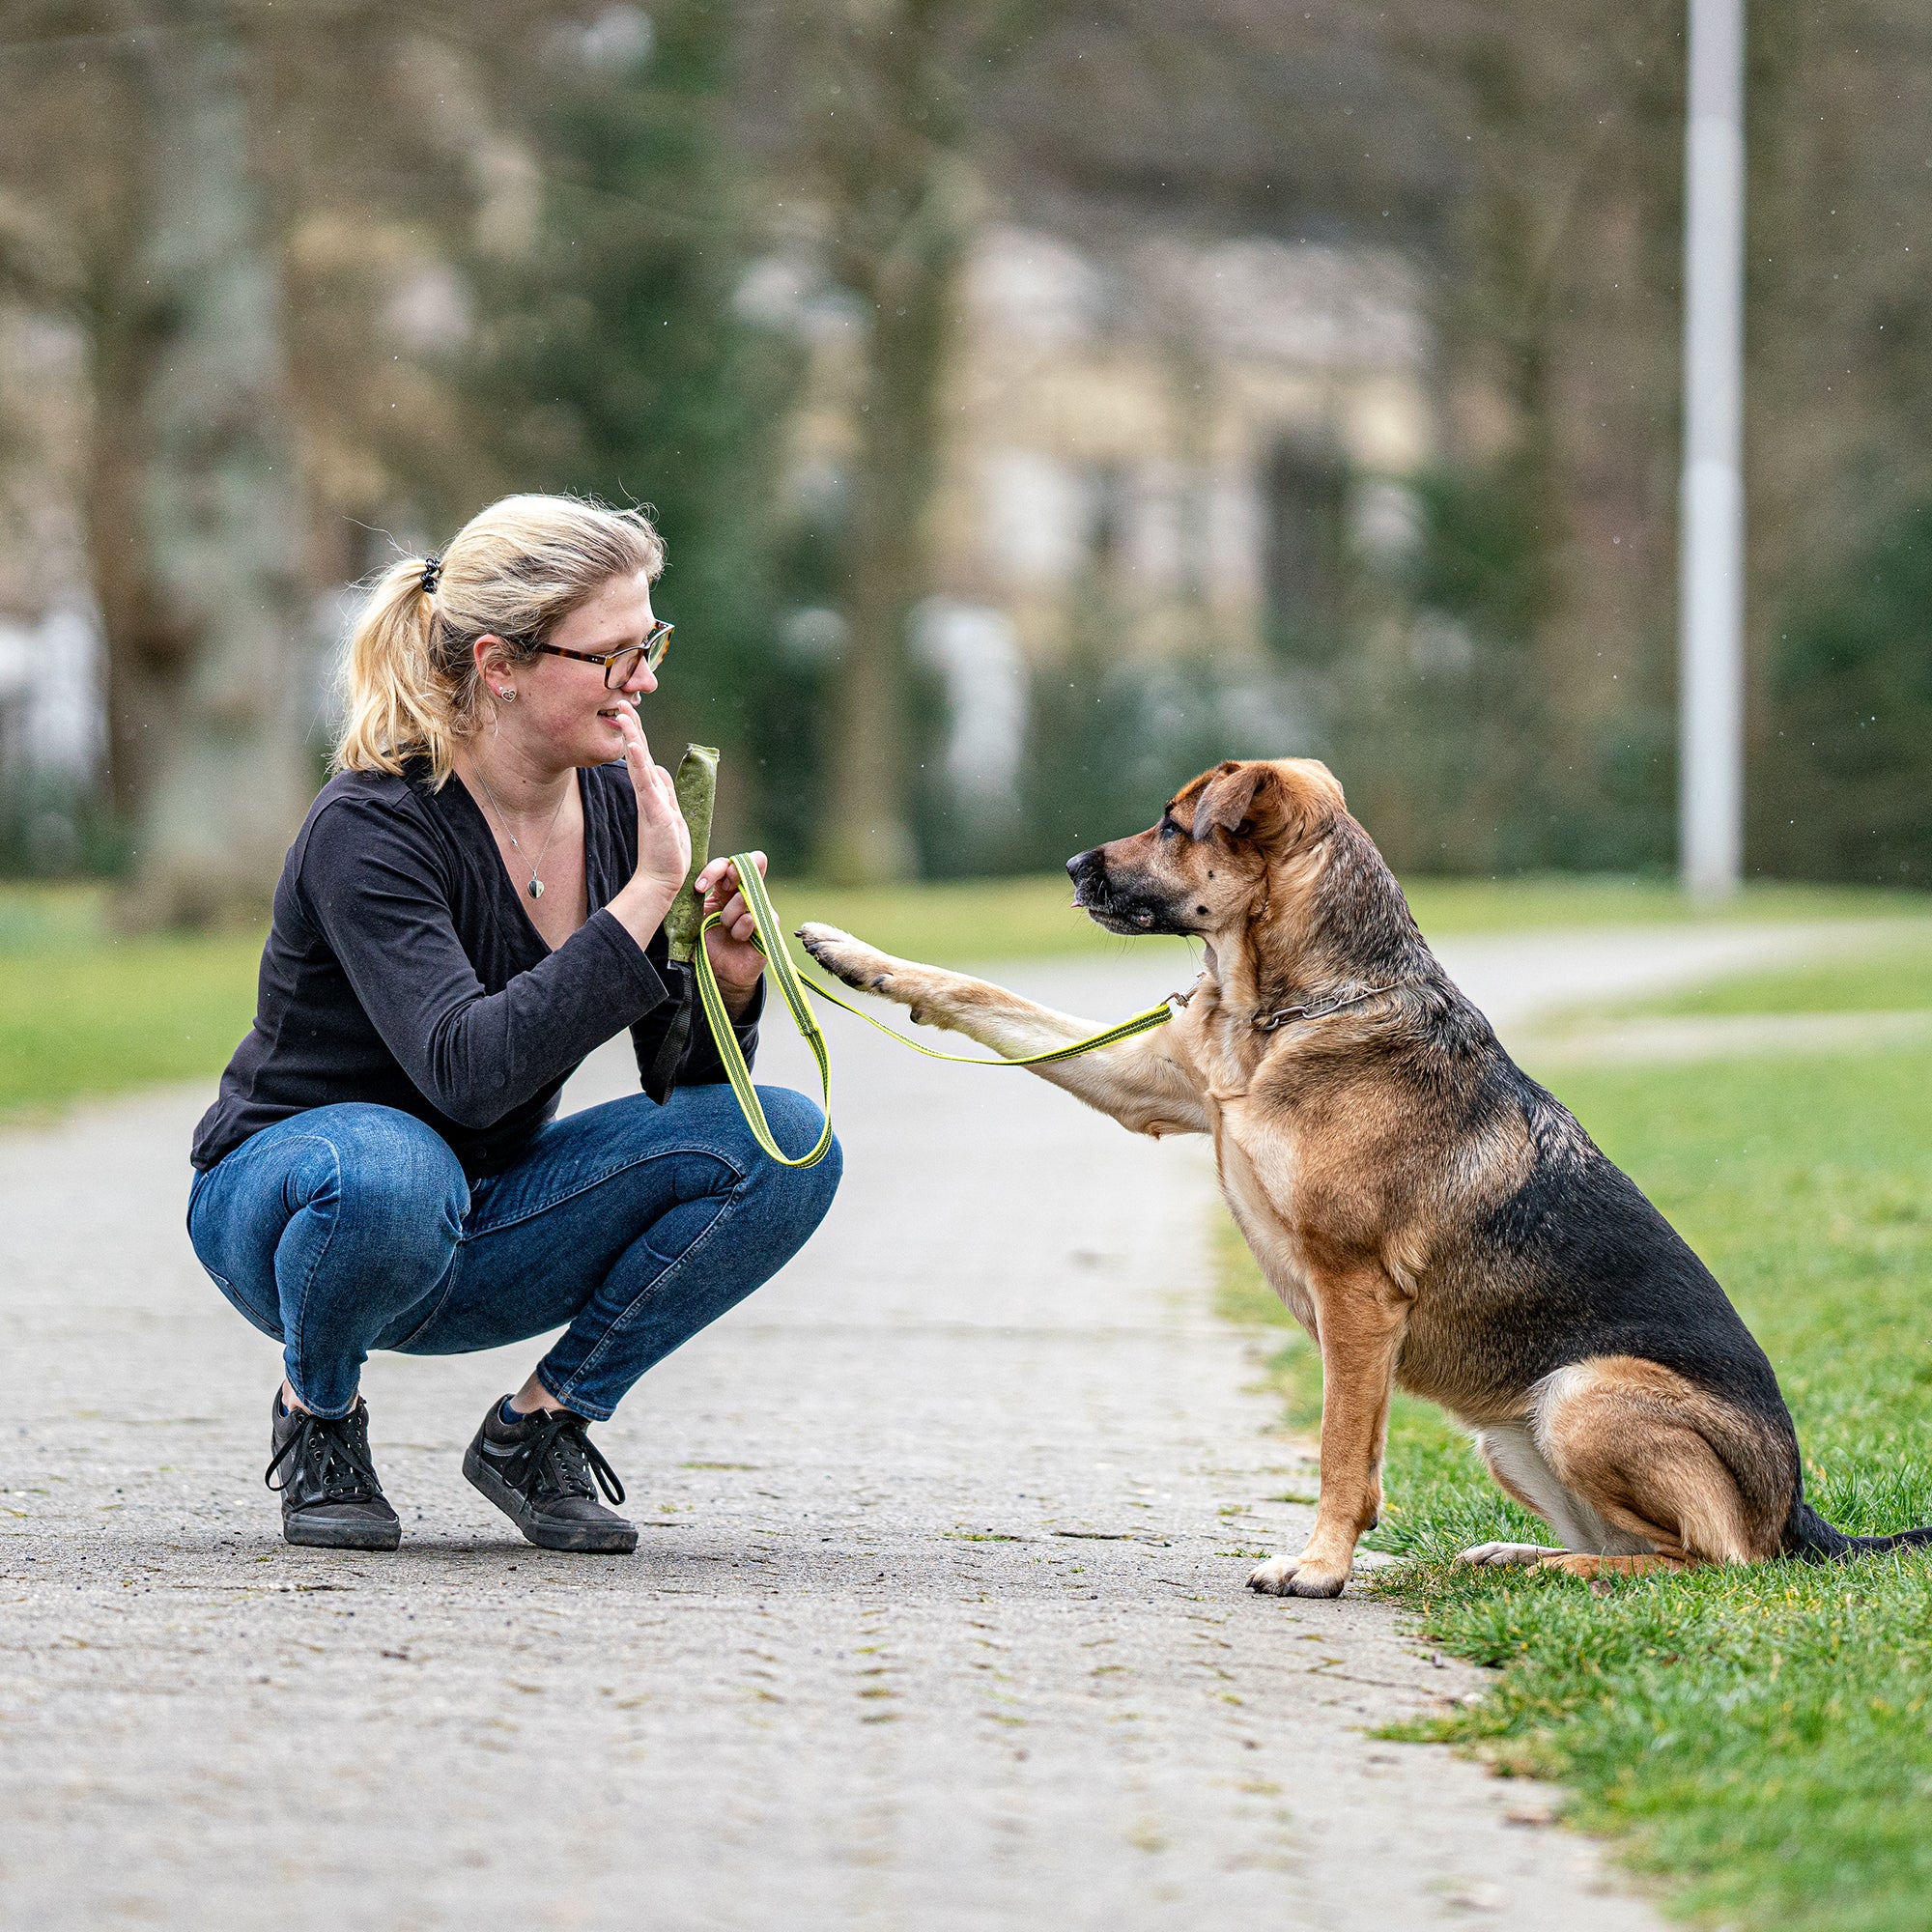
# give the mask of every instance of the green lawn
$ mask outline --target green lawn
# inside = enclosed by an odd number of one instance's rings
[[[217,1072],[251,1023],[261,937],[253,932],[210,938],[139,940],[68,936],[28,949],[0,951],[0,1111],[44,1108],[78,1096]]]
[[[1932,1009],[1932,928],[1914,922],[1878,940],[1864,939],[1843,956],[1721,980],[1616,1009],[1620,1012],[1700,1015],[1900,1011]]]
[[[1431,939],[1463,933],[1508,932],[1563,927],[1707,922],[1717,923],[1932,917],[1932,895],[1904,891],[1764,882],[1748,883],[1734,898],[1713,906],[1693,906],[1669,879],[1543,873],[1503,879],[1404,879],[1404,889],[1422,931]]]
[[[952,882],[871,889],[836,888],[802,880],[774,880],[773,899],[789,926],[807,919],[842,926],[887,951],[943,963],[1109,952],[1151,943],[1109,935],[1070,909],[1070,886],[1063,876]],[[1694,909],[1670,881],[1578,875],[1533,875],[1504,880],[1421,879],[1404,882],[1419,924],[1430,937],[1563,927],[1677,923],[1694,919],[1722,922],[1932,917],[1932,895],[1851,888],[1755,883],[1718,909]]]
[[[1491,1537],[1539,1541],[1538,1526],[1504,1501],[1438,1410],[1399,1398],[1390,1427],[1387,1520],[1370,1544],[1415,1559],[1376,1581],[1438,1645],[1501,1671],[1478,1707],[1410,1733],[1476,1747],[1506,1769],[1555,1777],[1575,1788],[1577,1823],[1623,1835],[1633,1862],[1671,1878],[1677,1910],[1711,1922],[1805,1932],[1920,1932],[1932,1922],[1932,1555],[1869,1558],[1833,1569],[1785,1564],[1611,1582],[1599,1594],[1568,1578],[1448,1568],[1455,1549]],[[1569,1076],[1560,1092],[1606,1151],[1630,1170],[1715,1269],[1772,1356],[1798,1422],[1811,1498],[1840,1527],[1870,1534],[1932,1520],[1932,1051],[1794,1062],[1767,1060]],[[1292,1419],[1308,1426],[1320,1412],[1320,1361],[1297,1330],[1281,1333],[1271,1367]],[[1237,1319],[1287,1324],[1232,1231],[1227,1237],[1226,1306]]]
[[[0,1111],[57,1104],[76,1096],[218,1071],[251,1019],[259,931],[159,940],[114,936],[101,886],[0,885]],[[1058,955],[1122,956],[1134,948],[1182,952],[1180,940],[1128,940],[1104,932],[1072,907],[1066,880],[1049,876],[853,890],[798,880],[774,881],[774,898],[788,927],[810,918],[843,926],[891,952],[943,963],[964,964]],[[1422,880],[1409,889],[1419,920],[1431,934],[1685,920],[1922,917],[1929,907],[1925,895],[1807,887],[1753,886],[1719,914],[1694,914],[1665,881],[1534,876],[1511,881]]]

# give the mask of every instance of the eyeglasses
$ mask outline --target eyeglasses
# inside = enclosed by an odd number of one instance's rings
[[[611,690],[620,690],[635,676],[640,661],[655,673],[668,656],[674,624],[659,619],[650,628],[642,644],[630,646],[611,653],[589,653],[544,643],[534,644],[533,651],[603,666],[605,669],[605,687]]]

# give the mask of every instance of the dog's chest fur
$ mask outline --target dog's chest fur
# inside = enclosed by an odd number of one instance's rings
[[[1319,1305],[1300,1241],[1278,1211],[1239,1138],[1223,1130],[1223,1121],[1217,1121],[1215,1137],[1219,1174],[1225,1199],[1266,1281],[1308,1333],[1319,1342],[1321,1325]],[[1276,1189],[1293,1179],[1277,1168],[1271,1171]]]
[[[1188,1013],[1190,1057],[1212,1132],[1223,1195],[1268,1285],[1318,1344],[1325,1323],[1360,1313],[1335,1301],[1364,1296],[1405,1304],[1407,1338],[1397,1378],[1459,1412],[1485,1417],[1498,1406],[1491,1376],[1463,1345],[1463,1331],[1486,1298],[1483,1282],[1453,1263],[1465,1249],[1469,1217],[1492,1188],[1514,1185],[1524,1171],[1520,1137],[1435,1117],[1378,1049],[1337,1053],[1333,1038],[1259,1036],[1219,1006],[1217,993],[1205,986]],[[1514,1414],[1513,1389],[1500,1406]]]
[[[1254,1075],[1265,1054],[1265,1045],[1221,1007],[1217,986],[1205,981],[1186,1016],[1188,1056],[1213,1136],[1218,1175],[1226,1201],[1266,1281],[1311,1336],[1320,1339],[1320,1314],[1295,1208],[1299,1163],[1296,1140],[1250,1094]]]

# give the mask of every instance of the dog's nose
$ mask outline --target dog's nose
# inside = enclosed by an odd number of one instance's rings
[[[1066,863],[1066,869],[1073,883],[1073,905],[1091,910],[1109,896],[1105,860],[1099,848],[1093,848],[1077,854]]]

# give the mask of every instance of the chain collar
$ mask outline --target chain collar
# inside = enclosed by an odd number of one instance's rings
[[[1251,1020],[1251,1026],[1257,1031],[1271,1032],[1295,1020],[1320,1018],[1359,1005],[1374,997],[1395,990],[1396,982],[1389,982],[1319,1006],[1302,1005],[1281,1009]],[[1178,1010],[1186,1009],[1206,979],[1205,970],[1186,990],[1170,993],[1165,1001]]]
[[[1272,1032],[1295,1020],[1316,1019],[1357,1006],[1374,997],[1395,990],[1395,981],[1386,984],[1370,987],[1358,993],[1318,1006],[1302,1005],[1284,1008],[1267,1014],[1256,1016],[1250,1023],[1258,1031]]]

